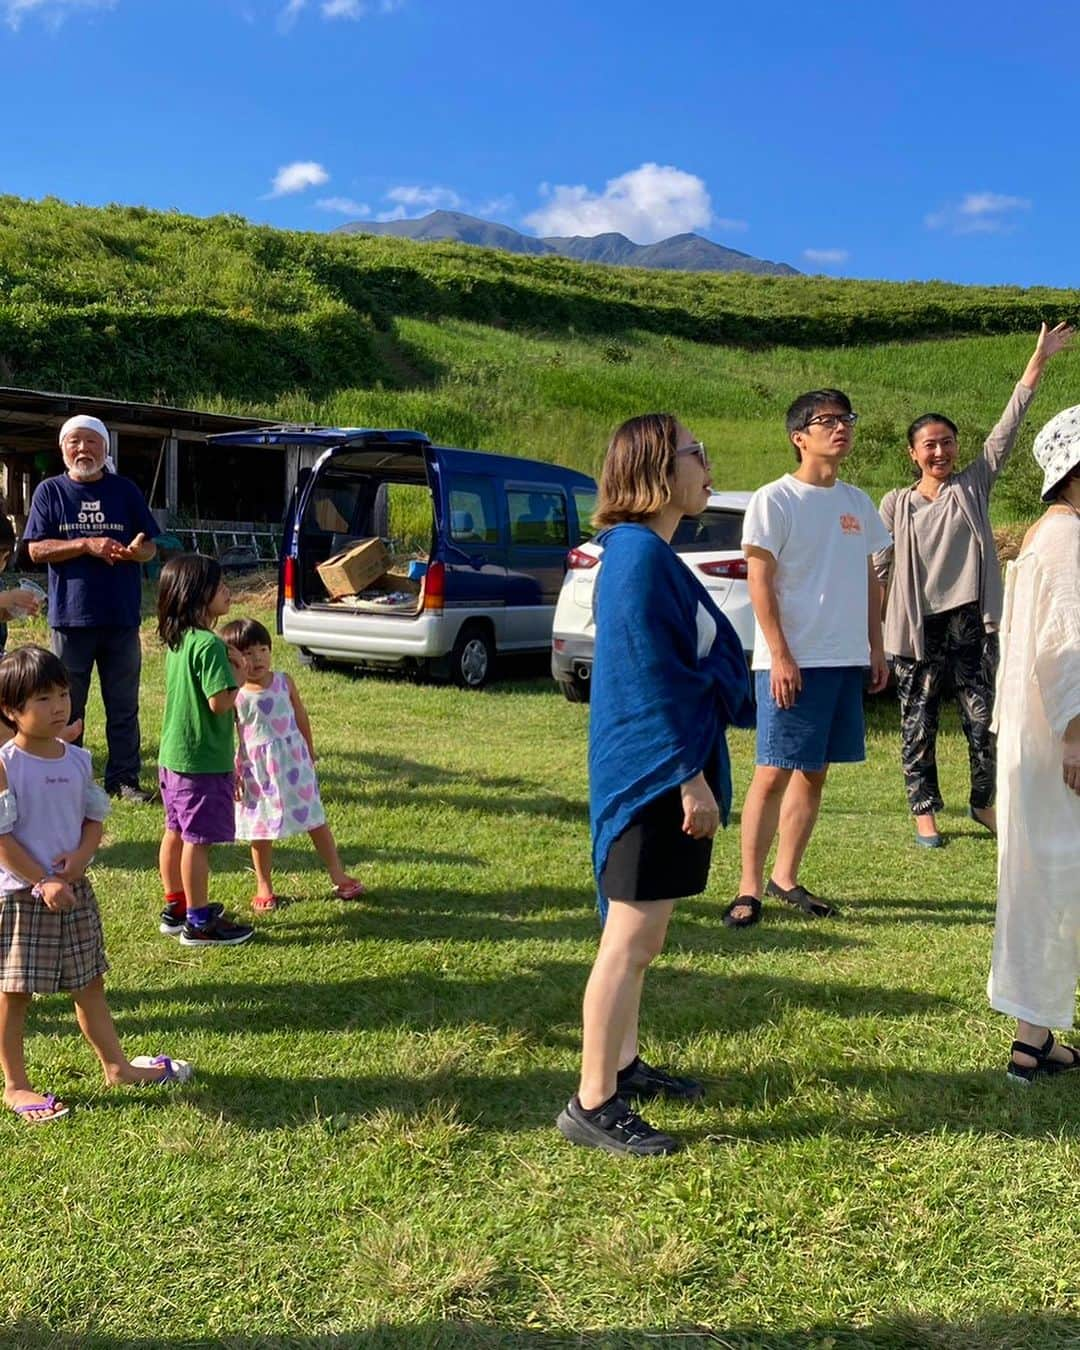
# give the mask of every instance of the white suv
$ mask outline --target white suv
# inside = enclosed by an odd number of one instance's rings
[[[701,516],[682,520],[671,544],[707,589],[714,602],[734,626],[749,661],[754,642],[754,619],[746,583],[747,567],[741,544],[743,518],[751,492],[714,492]],[[570,702],[588,702],[594,643],[593,590],[603,553],[603,548],[589,540],[568,553],[567,568],[554,616],[551,673]]]

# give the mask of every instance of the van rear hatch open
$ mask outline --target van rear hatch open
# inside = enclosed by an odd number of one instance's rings
[[[221,434],[208,439],[216,445],[282,447],[289,458],[288,475],[295,485],[285,523],[278,611],[284,601],[298,607],[343,609],[408,617],[415,615],[423,606],[424,572],[429,560],[441,502],[437,487],[438,468],[429,439],[416,431],[284,426]],[[330,599],[317,567],[361,541],[381,537],[391,557],[388,575],[366,586],[360,595]]]

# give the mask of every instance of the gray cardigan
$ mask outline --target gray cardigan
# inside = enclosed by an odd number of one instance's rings
[[[989,518],[989,498],[994,482],[1005,465],[1035,392],[1018,382],[999,421],[987,437],[981,455],[966,468],[950,476],[940,491],[951,495],[959,520],[969,529],[979,558],[979,602],[986,631],[995,631],[1000,620],[1003,598],[1001,571]],[[880,517],[893,538],[892,546],[874,555],[875,571],[884,586],[891,580],[884,623],[884,645],[887,655],[923,660],[923,589],[915,544],[912,501],[915,484],[888,492],[880,505]]]

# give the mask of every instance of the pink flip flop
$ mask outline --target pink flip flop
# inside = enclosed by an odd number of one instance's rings
[[[346,884],[338,885],[334,887],[334,892],[335,897],[344,901],[352,900],[357,898],[366,892],[366,887],[361,883],[357,881],[351,881]]]

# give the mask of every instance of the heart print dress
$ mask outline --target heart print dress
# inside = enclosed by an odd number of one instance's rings
[[[243,788],[242,800],[236,804],[235,826],[237,840],[278,840],[322,826],[326,819],[308,746],[297,725],[285,675],[275,671],[267,689],[253,692],[241,687],[235,706],[239,738],[237,769]]]

